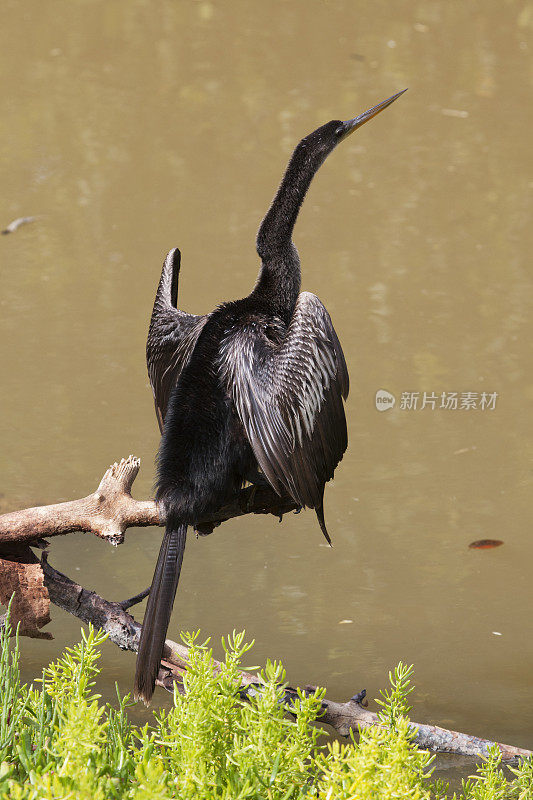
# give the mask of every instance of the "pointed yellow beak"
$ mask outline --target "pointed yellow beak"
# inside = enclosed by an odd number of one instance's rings
[[[373,118],[389,106],[404,93],[408,89],[404,89],[391,97],[368,110],[359,115],[353,119],[343,122],[338,131],[338,135],[342,138],[344,138]]]

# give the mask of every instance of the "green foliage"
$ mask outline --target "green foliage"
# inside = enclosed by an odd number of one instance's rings
[[[179,785],[179,798],[248,798],[265,797],[282,800],[304,797],[309,773],[307,761],[315,746],[319,731],[309,724],[318,713],[323,692],[318,691],[309,697],[300,694],[292,710],[296,716],[296,726],[286,718],[283,699],[284,673],[280,665],[269,663],[261,674],[262,689],[247,702],[239,698],[239,665],[243,656],[251,647],[244,643],[244,634],[234,633],[224,645],[226,656],[223,667],[218,674],[213,667],[212,654],[207,642],[199,644],[198,634],[185,636],[184,640],[190,649],[189,668],[184,678],[185,694],[175,692],[173,709],[169,713],[157,712],[155,729],[144,728],[139,737],[137,775],[148,797],[171,796]],[[168,795],[153,793],[162,790],[162,781],[166,781]]]
[[[495,745],[489,756],[478,769],[477,774],[462,782],[462,793],[457,797],[454,793],[453,800],[533,800],[533,760],[522,761],[518,767],[507,767],[515,777],[513,781],[507,781],[501,769],[501,753]]]
[[[390,676],[391,688],[382,694],[379,726],[362,731],[358,740],[318,747],[319,729],[310,723],[320,714],[322,689],[309,696],[302,692],[287,707],[284,689],[285,674],[281,664],[268,662],[261,674],[261,686],[247,701],[239,693],[239,664],[252,645],[245,644],[244,635],[235,633],[223,642],[226,657],[220,669],[214,668],[208,642],[200,643],[198,634],[183,636],[190,649],[190,667],[185,675],[183,695],[176,691],[171,712],[156,711],[153,724],[139,728],[128,721],[129,697],[117,696],[116,706],[102,705],[95,691],[100,646],[105,637],[90,627],[80,642],[44,670],[37,689],[20,685],[18,636],[10,647],[8,623],[0,636],[0,798],[19,800],[107,800],[113,798],[128,800],[208,800],[302,800],[309,797],[318,800],[376,800],[445,798],[446,786],[431,782],[431,755],[416,748],[407,714],[412,668],[400,664]],[[527,762],[512,770],[513,779],[507,782],[500,768],[500,756],[494,751],[470,781],[464,782],[459,800],[525,800],[533,797],[533,763]]]
[[[401,798],[405,800],[424,800],[432,797],[429,784],[430,765],[434,757],[425,751],[417,749],[413,742],[414,733],[406,716],[409,710],[406,699],[411,690],[410,679],[413,669],[400,663],[393,674],[389,673],[391,688],[383,693],[378,703],[382,706],[379,716],[383,725],[361,730],[358,744],[353,737],[351,744],[341,746],[337,741],[329,745],[327,755],[317,755],[316,763],[322,774],[319,784],[318,796],[324,800],[362,800],[378,798]]]

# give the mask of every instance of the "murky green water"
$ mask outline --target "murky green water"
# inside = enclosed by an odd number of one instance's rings
[[[210,537],[189,543],[171,630],[200,628],[215,641],[234,627],[256,639],[255,664],[269,656],[283,659],[292,682],[326,684],[331,697],[344,699],[365,686],[373,698],[399,659],[417,665],[413,718],[533,748],[533,690],[531,486],[531,258],[533,15],[529,2],[470,4],[427,2],[207,2],[6,2],[0,34],[0,90],[2,102],[0,227],[30,213],[41,218],[0,241],[2,277],[0,327],[2,448],[0,488],[10,508],[77,497],[94,490],[107,464],[131,452],[143,458],[135,495],[150,495],[158,433],[144,362],[144,342],[160,266],[168,249],[178,244],[182,253],[181,306],[198,314],[250,290],[258,269],[253,239],[293,147],[301,137],[331,118],[349,118],[408,85],[411,91],[332,154],[312,185],[294,235],[302,259],[304,288],[316,292],[330,310],[346,354],[352,386],[347,409],[351,445],[325,498],[334,551],[325,548],[312,512],[284,519],[248,518],[229,523]],[[111,599],[122,599],[148,585],[162,533],[132,530],[117,552],[82,534],[53,542],[50,559],[56,567]],[[79,621],[55,610],[52,642],[23,642],[26,679],[78,635]],[[107,647],[103,688],[131,687],[134,657]],[[439,409],[442,392],[497,393],[495,409]],[[396,395],[395,409],[380,413],[373,398],[380,388]],[[483,538],[504,539],[503,548],[469,551],[470,541]],[[400,408],[403,392],[420,393],[417,410]],[[437,395],[436,408],[421,408],[424,393]]]

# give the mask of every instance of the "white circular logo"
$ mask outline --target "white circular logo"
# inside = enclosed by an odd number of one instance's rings
[[[377,410],[383,412],[391,409],[394,407],[396,400],[395,396],[389,392],[383,389],[379,389],[376,393],[375,398],[375,405]]]

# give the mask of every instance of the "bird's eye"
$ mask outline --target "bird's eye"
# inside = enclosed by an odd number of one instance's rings
[[[337,137],[341,137],[345,131],[345,126],[342,124],[338,126],[335,131],[335,136]]]

